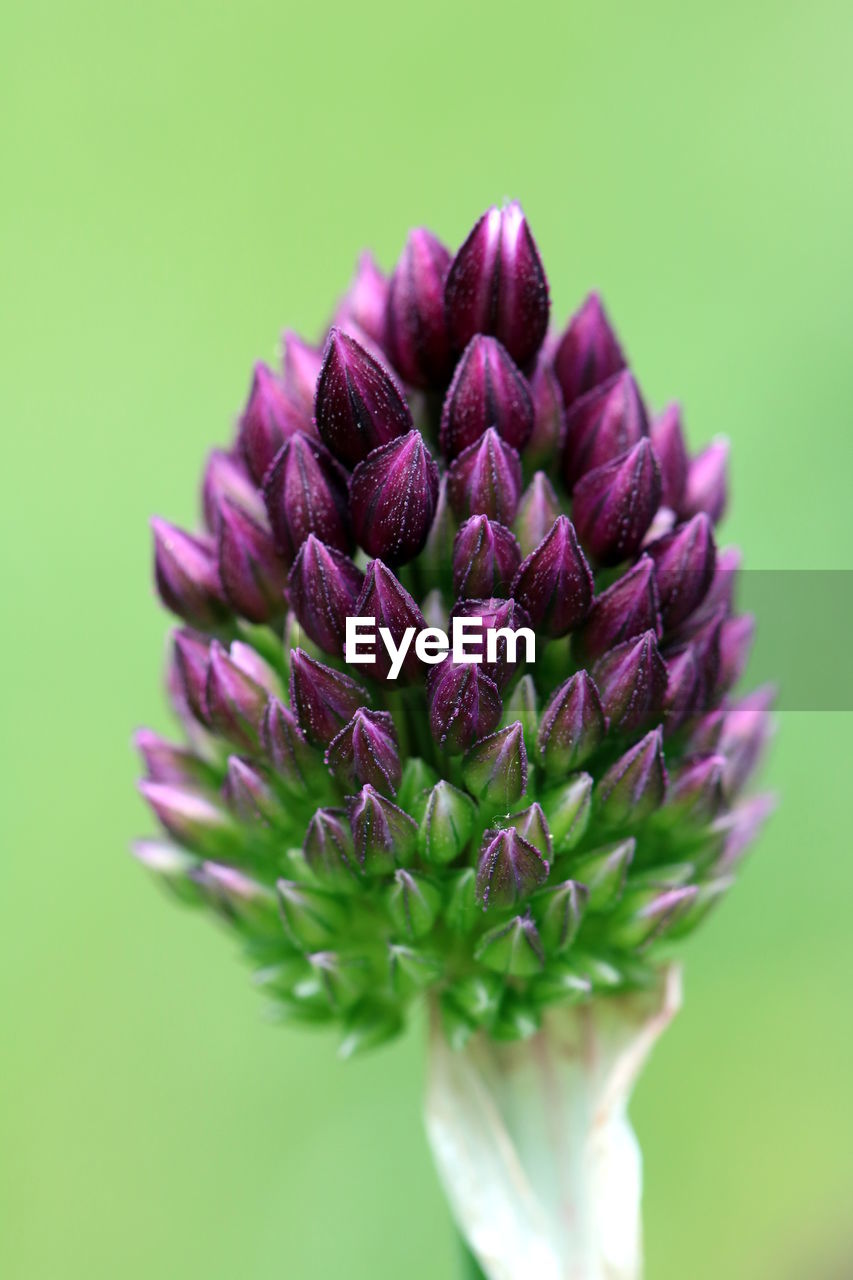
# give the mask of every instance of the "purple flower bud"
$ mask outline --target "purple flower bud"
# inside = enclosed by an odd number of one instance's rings
[[[587,473],[619,457],[649,435],[647,414],[636,383],[630,372],[626,370],[618,374],[577,401],[567,413],[564,458],[564,479],[569,490]]]
[[[446,383],[452,366],[450,344],[444,307],[444,290],[452,255],[429,230],[417,228],[410,233],[390,281],[387,311],[387,347],[392,362],[405,381],[420,388],[440,387]]]
[[[228,500],[251,517],[262,527],[266,524],[266,514],[262,499],[243,462],[236,456],[221,450],[214,450],[209,454],[204,474],[202,489],[202,507],[206,525],[214,535],[219,531],[221,505]]]
[[[478,861],[476,884],[476,893],[484,908],[511,906],[525,899],[548,878],[549,865],[536,847],[512,828],[485,831]]]
[[[618,946],[626,949],[639,950],[646,947],[684,917],[696,900],[698,893],[697,885],[660,889],[654,886],[639,892],[637,897],[626,903],[623,913],[614,921],[612,935]]]
[[[198,866],[198,859],[183,849],[164,840],[147,840],[135,841],[131,850],[134,857],[181,901],[189,905],[198,906],[201,900],[199,887],[192,878],[192,873]]]
[[[343,654],[346,617],[354,615],[354,607],[363,585],[363,575],[349,557],[309,534],[299,551],[288,576],[287,587],[288,600],[301,625],[312,640],[329,654]]]
[[[329,333],[316,392],[315,409],[317,425],[322,439],[335,456],[351,469],[374,449],[410,432],[413,427],[411,413],[401,391],[387,370],[352,337],[333,326]]]
[[[644,551],[653,561],[663,623],[667,631],[673,631],[701,604],[713,580],[716,561],[716,550],[712,526],[707,514],[701,513],[668,534],[647,545]]]
[[[583,545],[601,565],[614,565],[636,553],[651,522],[660,501],[660,475],[650,442],[644,438],[626,453],[584,475],[574,489],[572,515]]]
[[[536,369],[530,380],[530,388],[534,410],[534,424],[532,433],[526,445],[525,456],[530,465],[549,465],[560,453],[565,436],[566,418],[563,400],[558,381],[550,363],[540,354]]]
[[[223,853],[232,848],[237,837],[237,830],[231,816],[209,793],[190,787],[169,783],[142,781],[138,784],[140,792],[165,830],[182,845],[203,853]]]
[[[499,690],[507,685],[524,659],[526,649],[522,649],[520,640],[514,641],[510,656],[510,643],[505,635],[500,636],[496,634],[495,649],[496,656],[493,662],[488,662],[488,649],[486,636],[489,631],[497,633],[504,630],[516,632],[530,624],[529,615],[512,599],[488,598],[464,600],[456,604],[451,611],[451,618],[479,618],[482,624],[480,637],[475,633],[465,639],[465,650],[468,655],[480,657],[480,670],[495,682]]]
[[[268,824],[270,817],[276,810],[276,802],[269,785],[258,769],[239,757],[232,754],[228,759],[226,776],[222,791],[223,796],[232,812],[243,822],[252,823],[260,822]]]
[[[263,488],[264,499],[276,544],[288,565],[292,564],[300,547],[309,534],[313,533],[329,546],[346,553],[352,548],[348,511],[348,502],[345,476],[323,445],[301,433],[296,433],[279,452],[269,470]]]
[[[155,547],[154,565],[156,586],[161,599],[167,608],[193,625],[203,629],[215,627],[229,616],[230,611],[221,586],[213,541],[206,537],[196,537],[156,517],[151,520]]]
[[[314,431],[310,413],[291,398],[278,378],[264,363],[258,362],[254,369],[253,380],[247,403],[240,420],[238,439],[240,449],[253,478],[260,485],[271,462],[284,443],[297,431],[313,435]]]
[[[772,734],[773,724],[770,712],[774,696],[773,688],[765,687],[748,695],[732,707],[725,716],[719,742],[719,750],[726,760],[726,789],[731,794],[737,794],[751,777],[763,754]]]
[[[440,441],[442,451],[448,459],[454,458],[464,449],[476,442],[489,427],[494,427],[505,441],[521,451],[532,433],[534,422],[534,407],[528,383],[503,347],[496,339],[478,334],[469,343],[459,361],[445,399],[441,418]]]
[[[598,660],[592,670],[611,729],[630,734],[660,717],[667,688],[667,669],[658,647],[655,633],[650,630],[641,636],[622,643]]]
[[[206,690],[206,703],[210,725],[219,734],[242,749],[256,751],[260,741],[260,728],[268,697],[268,690],[245,671],[219,643],[215,641],[211,644]]]
[[[356,466],[350,481],[350,512],[357,542],[370,554],[394,564],[406,562],[418,554],[425,544],[436,509],[439,483],[438,469],[417,430],[411,430],[407,435],[375,449]]]
[[[610,826],[641,822],[663,803],[667,786],[667,775],[664,760],[661,728],[655,728],[616,761],[604,775],[596,787],[596,798],[600,817]]]
[[[687,631],[691,634],[712,617],[721,612],[727,617],[732,614],[734,607],[734,597],[738,574],[741,566],[742,558],[740,550],[734,546],[717,551],[715,570],[710,586],[700,606],[690,615]]]
[[[318,808],[312,817],[307,828],[302,850],[307,864],[319,879],[333,881],[347,880],[358,871],[351,832],[344,809]]]
[[[313,413],[316,385],[322,365],[322,352],[314,346],[306,342],[293,331],[286,331],[283,337],[284,386],[291,399],[302,406],[309,420],[313,419]]]
[[[666,737],[677,731],[690,717],[696,702],[699,679],[696,657],[692,649],[688,646],[667,660],[667,687],[663,709],[664,730]]]
[[[729,442],[724,438],[719,438],[690,461],[684,496],[680,510],[682,516],[689,517],[704,511],[715,524],[719,522],[725,510],[727,498],[727,473]]]
[[[317,756],[300,729],[293,712],[276,698],[271,697],[267,704],[261,724],[261,743],[263,751],[279,780],[285,783],[292,789],[300,791],[306,788],[317,765]]]
[[[205,726],[209,725],[207,702],[207,682],[210,659],[210,640],[188,630],[184,629],[174,632],[174,665],[181,691],[187,706],[198,722]]]
[[[226,499],[221,503],[219,533],[219,574],[226,597],[236,612],[253,622],[264,623],[282,615],[285,611],[284,590],[287,575],[285,567],[277,553],[270,533],[242,509]]]
[[[546,860],[550,860],[552,853],[552,841],[550,829],[543,809],[539,802],[535,802],[524,810],[510,815],[504,820],[507,827],[511,827],[515,830],[527,841],[535,846]]]
[[[681,411],[679,405],[671,404],[651,424],[651,438],[660,469],[662,482],[662,502],[674,511],[680,511],[687,481],[688,457],[681,422]]]
[[[560,504],[552,485],[543,471],[536,471],[521,498],[514,526],[523,555],[527,556],[542,542],[561,513]]]
[[[170,743],[149,729],[141,729],[134,736],[134,744],[142,757],[149,779],[154,782],[175,783],[180,785],[209,787],[215,780],[215,775],[210,765],[187,748]]]
[[[352,678],[313,659],[298,647],[292,651],[290,658],[290,701],[300,728],[310,742],[326,747],[359,708],[370,701],[365,689]]]
[[[517,721],[477,741],[467,753],[462,764],[463,777],[469,791],[483,801],[507,810],[523,795],[527,787],[527,758],[521,723]]]
[[[548,284],[539,254],[520,205],[513,202],[502,209],[491,207],[479,220],[458,252],[450,268],[445,293],[446,311],[452,340],[457,350],[462,350],[476,333],[493,334],[503,343],[516,363],[523,367],[535,356],[547,332],[549,309]]]
[[[490,427],[478,440],[463,451],[453,462],[448,473],[448,499],[452,509],[459,519],[483,513],[491,519],[508,526],[514,519],[521,489],[521,464],[517,451],[503,441],[496,430]]]
[[[766,820],[772,813],[776,806],[776,798],[772,795],[765,794],[751,797],[735,808],[724,818],[719,819],[715,826],[721,828],[720,834],[724,837],[723,848],[714,866],[714,874],[723,874],[733,871],[741,860],[745,851],[757,837]]]
[[[659,640],[663,632],[653,563],[648,556],[643,555],[638,562],[595,599],[587,619],[573,638],[574,650],[587,661],[599,657],[619,644],[651,630]]]
[[[755,618],[751,615],[742,615],[724,620],[720,633],[719,666],[716,689],[718,693],[728,692],[740,679],[746,667],[755,633]]]
[[[416,634],[427,626],[422,612],[413,598],[405,589],[391,570],[379,558],[368,562],[361,593],[354,610],[355,617],[373,618],[377,635],[380,628],[387,628],[395,648],[399,649],[407,630],[412,628]],[[374,650],[375,662],[366,666],[366,672],[374,678],[389,680],[392,663],[386,644],[376,643]],[[410,643],[405,655],[399,678],[409,682],[420,680],[423,675],[423,669],[416,655],[414,645]],[[358,663],[351,661],[350,665],[358,667]]]
[[[669,814],[676,815],[679,822],[687,822],[704,826],[717,815],[724,803],[724,778],[726,759],[719,753],[691,760],[682,767],[671,781],[666,800],[666,809]]]
[[[574,526],[567,516],[561,515],[556,519],[545,537],[520,565],[512,585],[512,595],[527,612],[535,626],[552,638],[564,635],[582,622],[587,615],[592,604],[594,585],[592,574],[578,542]]]
[[[685,744],[685,754],[689,756],[715,753],[718,749],[727,711],[722,707],[715,707],[692,725]]]
[[[677,656],[686,646],[691,648],[695,661],[696,681],[692,714],[700,714],[709,708],[713,701],[719,675],[720,663],[721,634],[725,617],[724,612],[720,611],[691,633],[689,640],[679,645],[670,652],[666,657]]]
[[[544,710],[540,721],[537,742],[538,753],[546,773],[553,777],[562,777],[585,762],[598,748],[606,735],[608,723],[595,682],[585,670],[579,670],[555,691]]]
[[[368,783],[384,794],[394,794],[401,783],[402,769],[398,751],[397,735],[392,717],[387,711],[372,711],[361,707],[349,722],[331,742],[325,753],[325,761],[335,776],[349,789],[354,790]]]
[[[384,348],[386,340],[386,312],[389,289],[389,282],[379,268],[370,252],[363,252],[360,257],[350,287],[341,302],[335,317],[335,324],[346,330],[354,325],[371,339],[378,347]]]
[[[453,544],[453,589],[457,598],[479,598],[500,596],[507,590],[521,561],[521,553],[515,535],[504,526],[481,515],[470,517],[460,528]]]
[[[278,675],[253,645],[236,639],[230,646],[230,656],[235,665],[270,694],[277,697],[281,694],[281,684]]]
[[[577,399],[601,384],[624,368],[626,363],[620,346],[597,293],[592,292],[585,300],[579,309],[571,318],[554,353],[554,368],[566,407],[571,406]]]
[[[363,785],[358,795],[347,797],[347,805],[356,859],[362,868],[374,874],[382,874],[393,870],[396,865],[406,862],[414,846],[417,835],[417,825],[409,815],[368,783]]]
[[[462,752],[475,741],[495,729],[500,719],[502,704],[497,685],[475,664],[456,665],[448,658],[429,672],[427,684],[430,728],[434,739],[450,753]]]

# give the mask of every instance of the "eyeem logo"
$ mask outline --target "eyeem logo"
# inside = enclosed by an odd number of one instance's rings
[[[450,654],[454,663],[465,664],[495,663],[499,660],[498,647],[502,641],[506,646],[506,659],[511,664],[518,662],[518,642],[523,639],[525,647],[524,659],[528,664],[535,663],[535,634],[530,628],[484,627],[482,617],[459,617],[452,620],[451,635],[440,628],[428,627],[419,631],[414,627],[406,627],[398,645],[388,627],[378,627],[378,635],[391,661],[389,679],[397,679],[413,642],[416,657],[426,665],[438,665]],[[374,617],[346,617],[344,660],[356,664],[375,664],[376,630]]]

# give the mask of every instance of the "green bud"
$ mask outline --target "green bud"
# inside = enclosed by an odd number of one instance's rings
[[[591,804],[592,778],[588,773],[573,774],[562,786],[549,790],[541,799],[552,837],[555,853],[559,855],[572,849],[583,836],[589,820]]]
[[[525,810],[508,816],[501,824],[504,828],[512,827],[539,851],[547,862],[552,858],[553,850],[551,837],[544,811],[538,802],[535,802]]]
[[[588,890],[586,885],[573,880],[567,880],[561,884],[538,895],[534,903],[535,916],[543,943],[549,954],[558,954],[567,950],[576,937],[588,898]]]
[[[476,810],[472,799],[445,780],[440,780],[428,794],[418,836],[419,853],[428,861],[437,864],[451,863],[462,852],[471,836]]]
[[[506,727],[486,736],[472,746],[464,758],[462,768],[464,780],[469,789],[483,801],[507,811],[526,792],[528,767],[521,723],[516,721]]]
[[[578,971],[574,963],[561,959],[550,963],[542,976],[535,980],[532,991],[534,999],[541,1004],[569,1002],[577,1002],[588,996],[592,988],[590,979]]]
[[[467,867],[449,880],[447,903],[445,911],[445,918],[449,927],[457,934],[469,934],[482,917],[482,907],[476,896],[476,873],[473,867]]]
[[[176,895],[181,901],[190,905],[200,905],[202,898],[201,889],[190,874],[199,864],[199,860],[182,848],[160,840],[148,839],[137,841],[133,846],[133,854],[168,890]]]
[[[430,788],[439,780],[435,770],[419,757],[412,757],[407,760],[403,768],[402,778],[397,794],[397,804],[420,823],[427,803]]]
[[[475,1023],[457,1006],[450,993],[446,991],[440,995],[439,1007],[443,1031],[450,1047],[455,1051],[463,1048],[476,1029]]]
[[[577,975],[587,980],[593,992],[600,990],[607,990],[620,986],[623,981],[623,973],[609,960],[603,956],[575,951],[572,954],[572,965]]]
[[[440,977],[443,967],[439,959],[407,946],[398,944],[388,944],[388,959],[391,990],[399,997],[405,999],[426,988]]]
[[[525,745],[529,759],[536,759],[535,751],[538,729],[538,700],[535,686],[532,676],[528,673],[519,680],[509,699],[505,702],[502,723],[507,726],[517,720],[521,723]]]
[[[475,958],[495,972],[516,977],[529,977],[542,971],[544,963],[544,954],[540,937],[530,916],[517,916],[505,924],[501,925],[484,935],[475,952]]]
[[[522,999],[518,994],[510,992],[504,1000],[497,1017],[490,1030],[495,1039],[506,1041],[514,1041],[527,1039],[538,1031],[541,1023],[540,1015],[534,1004],[528,999]]]
[[[332,951],[313,952],[308,957],[312,978],[322,988],[330,1005],[336,1010],[348,1008],[364,995],[365,990],[370,981],[370,970],[365,958],[344,958]]]
[[[636,949],[648,945],[663,934],[694,904],[698,892],[695,885],[671,888],[650,887],[632,891],[626,898],[609,928],[609,937],[615,946],[630,949]]]
[[[412,939],[422,937],[430,931],[437,917],[441,904],[441,893],[432,883],[420,874],[399,869],[395,872],[393,884],[388,892],[387,901],[389,914],[395,927],[399,933]]]
[[[470,975],[455,982],[447,990],[446,995],[471,1023],[478,1026],[490,1023],[496,1014],[499,1006],[504,986],[497,974],[490,972],[481,972]]]
[[[722,899],[734,882],[733,876],[722,876],[707,881],[696,886],[696,897],[670,925],[667,930],[667,938],[672,941],[683,938],[692,932],[706,917]]]
[[[365,1001],[354,1008],[346,1018],[344,1024],[344,1033],[338,1052],[341,1059],[349,1059],[357,1054],[376,1047],[392,1039],[400,1032],[402,1025],[401,1017],[395,1009]]]
[[[631,837],[624,840],[608,844],[582,856],[580,860],[572,863],[572,876],[586,886],[589,894],[587,904],[588,910],[598,912],[612,907],[620,898],[624,890],[627,874],[635,853],[636,841]]]
[[[320,890],[291,881],[279,880],[277,884],[280,908],[286,931],[296,945],[307,950],[322,950],[345,929],[347,922],[347,913],[343,905],[334,898]]]

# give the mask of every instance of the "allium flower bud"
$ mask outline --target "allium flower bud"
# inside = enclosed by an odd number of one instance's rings
[[[356,857],[362,868],[373,874],[380,874],[407,860],[414,847],[417,835],[417,826],[412,818],[367,782],[356,796],[347,797],[347,807]]]
[[[719,741],[719,750],[726,760],[726,787],[731,795],[739,792],[752,775],[770,739],[773,727],[770,712],[774,694],[774,689],[765,687],[756,691],[737,702],[725,715]]]
[[[539,254],[520,205],[514,201],[502,209],[493,206],[479,220],[453,260],[448,277],[445,294],[447,316],[453,343],[461,351],[476,333],[492,334],[500,340],[517,363],[523,367],[535,356],[547,332],[549,308],[548,285]]]
[[[448,473],[448,499],[452,509],[460,520],[481,513],[503,525],[511,525],[517,509],[521,488],[521,466],[518,452],[503,441],[496,430],[490,427],[478,440],[463,451],[452,464]]]
[[[210,648],[205,698],[209,724],[215,731],[239,747],[250,751],[258,748],[260,740],[260,727],[270,692],[242,667],[232,654],[227,653],[219,643],[214,641]]]
[[[588,472],[614,460],[649,435],[647,414],[636,383],[629,371],[623,371],[588,393],[573,404],[566,417],[564,461],[564,479],[569,490]]]
[[[262,499],[244,464],[239,457],[223,450],[212,450],[208,456],[202,483],[202,509],[207,527],[213,535],[219,532],[221,507],[224,502],[230,502],[263,527],[266,523],[266,513]]]
[[[664,722],[664,732],[667,737],[678,730],[690,718],[697,701],[697,692],[699,685],[699,676],[696,656],[692,649],[688,646],[666,660],[667,674],[667,689],[664,700],[663,716]]]
[[[609,720],[611,729],[624,733],[634,732],[658,719],[662,711],[667,687],[667,668],[659,650],[654,631],[647,631],[640,637],[626,641],[598,659],[593,668],[593,675],[601,697],[601,703]]]
[[[444,306],[444,291],[452,255],[429,230],[418,228],[410,233],[391,279],[387,307],[387,348],[393,364],[404,380],[414,386],[424,388],[440,387],[446,384],[452,367],[450,344]]]
[[[365,689],[350,677],[313,659],[300,648],[291,653],[290,672],[290,700],[300,728],[310,742],[326,747],[362,705],[366,705],[370,700]]]
[[[507,810],[518,801],[527,789],[527,757],[521,724],[517,721],[487,736],[474,744],[463,759],[462,772],[466,785],[475,797]]]
[[[441,418],[440,441],[443,453],[449,459],[456,457],[462,450],[475,443],[489,427],[494,427],[505,441],[521,451],[532,433],[534,422],[534,409],[529,385],[500,342],[493,338],[478,334],[472,339],[461,356],[445,399]]]
[[[490,969],[510,977],[530,977],[540,972],[544,966],[545,955],[540,936],[532,919],[529,915],[514,917],[509,923],[500,925],[483,936],[475,954],[476,958]]]
[[[379,347],[384,347],[386,342],[386,313],[390,283],[377,265],[371,252],[364,252],[360,257],[350,286],[340,304],[335,317],[335,324],[345,330],[354,325]]]
[[[566,880],[561,884],[538,895],[534,909],[540,935],[548,953],[558,955],[568,950],[577,935],[590,893],[586,885],[573,880]]]
[[[201,900],[200,888],[191,877],[191,873],[198,865],[198,859],[187,851],[166,841],[158,840],[140,840],[133,843],[131,850],[133,856],[155,876],[178,900],[187,905],[198,906]]]
[[[636,893],[614,922],[614,936],[620,946],[626,948],[640,949],[648,946],[651,941],[661,936],[695,901],[698,891],[696,885],[664,889],[652,888]]]
[[[716,560],[716,550],[712,526],[708,516],[702,512],[670,533],[648,544],[644,550],[654,563],[661,615],[665,629],[671,631],[678,627],[702,602],[713,580]]]
[[[676,816],[680,822],[705,825],[718,814],[724,803],[724,778],[727,761],[723,755],[715,754],[688,761],[671,779],[666,798],[666,809],[668,816]]]
[[[530,380],[530,389],[534,410],[534,426],[526,447],[525,456],[529,465],[547,466],[561,451],[565,435],[566,421],[563,398],[557,378],[549,361],[540,355],[535,371]]]
[[[292,711],[272,696],[268,701],[261,724],[261,745],[263,753],[271,765],[278,780],[288,786],[290,790],[304,791],[316,767],[317,756],[302,732]]]
[[[222,793],[230,809],[245,823],[261,822],[268,825],[270,817],[276,813],[277,806],[269,785],[259,769],[237,756],[232,755],[228,758],[225,782],[222,789]]]
[[[545,793],[541,800],[547,817],[555,851],[558,855],[569,851],[575,847],[585,834],[590,819],[593,779],[587,772],[574,773],[563,785]]]
[[[155,577],[158,593],[167,608],[193,625],[203,629],[215,627],[229,616],[229,606],[220,583],[214,543],[208,538],[193,536],[157,517],[151,521],[155,545]]]
[[[355,604],[363,586],[363,575],[348,556],[326,545],[310,533],[299,551],[288,576],[287,589],[289,603],[307,635],[327,653],[339,655],[343,653],[346,617],[355,614]]]
[[[322,351],[306,342],[293,331],[287,331],[283,336],[283,356],[284,386],[292,400],[301,405],[312,424],[313,432],[313,415],[316,386],[322,365]]]
[[[181,785],[208,787],[215,785],[215,773],[211,766],[187,748],[170,743],[151,730],[141,729],[134,736],[134,744],[142,757],[148,778],[154,782],[173,783]]]
[[[570,407],[576,400],[613,376],[625,367],[625,358],[597,293],[591,292],[570,320],[554,353],[554,369],[566,407]]]
[[[399,868],[394,875],[394,882],[388,894],[388,912],[399,935],[413,939],[420,938],[430,931],[438,915],[441,904],[441,895],[433,884],[424,876]]]
[[[186,705],[199,723],[203,725],[209,725],[207,703],[207,684],[210,656],[210,642],[207,638],[187,629],[174,632],[173,643],[174,667]]]
[[[315,412],[319,433],[331,452],[348,467],[353,467],[373,450],[413,430],[411,413],[401,391],[387,370],[351,336],[334,327],[330,330],[316,391]]]
[[[587,659],[594,659],[605,654],[612,648],[647,631],[652,631],[659,641],[662,635],[659,600],[653,561],[644,554],[637,562],[595,599],[587,619],[573,637],[573,651]]]
[[[715,525],[719,522],[725,510],[727,498],[727,471],[729,444],[726,438],[718,438],[690,462],[680,513],[686,517],[705,511]]]
[[[250,393],[239,424],[239,446],[251,474],[257,484],[261,483],[270,464],[282,446],[295,432],[314,434],[310,413],[290,397],[279,379],[264,363],[260,362],[255,365]]]
[[[429,792],[419,832],[419,850],[427,861],[437,864],[444,864],[454,861],[464,849],[472,833],[476,810],[470,796],[441,778]]]
[[[467,638],[465,646],[467,654],[480,658],[480,670],[492,680],[500,691],[508,684],[524,660],[523,636],[517,636],[511,641],[504,632],[520,633],[521,628],[529,628],[530,619],[524,610],[512,599],[489,598],[464,600],[453,607],[451,618],[479,618],[481,622],[481,639],[476,634]],[[494,632],[495,661],[489,661],[487,637],[489,632]]]
[[[344,809],[321,808],[316,810],[309,823],[304,838],[303,851],[306,862],[319,880],[332,883],[351,879],[358,869],[356,862],[351,830]]]
[[[453,590],[458,598],[484,598],[501,596],[509,587],[521,560],[519,544],[514,534],[504,526],[483,515],[471,516],[460,528],[453,543]]]
[[[651,424],[651,439],[661,473],[662,487],[662,500],[664,505],[677,512],[681,509],[687,480],[688,458],[681,422],[681,413],[679,405],[671,403]]]
[[[350,508],[356,539],[367,552],[392,564],[404,563],[418,554],[425,544],[436,509],[439,481],[438,470],[418,431],[412,430],[406,435],[374,450],[355,467],[350,484]]]
[[[304,541],[312,532],[327,545],[347,553],[352,545],[348,511],[348,501],[345,477],[324,446],[301,433],[296,433],[278,453],[264,481],[263,492],[270,523],[276,543],[287,564],[291,565]]]
[[[539,545],[549,532],[561,513],[560,505],[553,487],[544,472],[538,470],[533,476],[529,485],[522,495],[516,516],[514,526],[523,555],[527,556]]]
[[[721,634],[725,619],[724,611],[719,611],[689,634],[689,638],[675,646],[667,654],[667,658],[676,657],[686,646],[691,649],[694,657],[696,674],[696,680],[692,713],[699,714],[706,710],[712,703],[719,677],[720,663]]]
[[[512,828],[486,831],[478,862],[476,886],[476,893],[484,908],[510,906],[522,901],[547,879],[550,866],[536,847]]]
[[[286,568],[277,553],[270,532],[239,507],[225,498],[220,507],[218,554],[220,579],[227,599],[235,612],[255,623],[267,622],[284,614],[284,590],[286,579]]]
[[[413,628],[415,635],[426,626],[424,617],[416,602],[391,570],[379,558],[368,562],[361,593],[354,609],[354,616],[373,619],[377,634],[385,628],[396,650],[400,649],[407,631]],[[375,649],[375,663],[363,665],[365,673],[376,679],[388,680],[392,669],[392,659],[385,644],[376,644]],[[411,643],[403,659],[398,679],[408,681],[416,680],[422,677],[423,669]],[[351,666],[359,669],[361,664],[352,661]]]
[[[565,775],[582,764],[596,752],[605,737],[608,723],[595,682],[584,669],[575,674],[555,691],[544,710],[540,722],[537,742],[539,757],[547,774],[556,777]]]
[[[500,719],[502,704],[496,684],[475,664],[456,665],[448,658],[430,672],[427,685],[430,730],[435,740],[450,753],[460,753],[479,738],[493,731]]]
[[[587,906],[591,911],[600,912],[607,910],[622,898],[629,870],[635,854],[636,840],[632,837],[597,848],[584,856],[573,866],[573,872],[586,885],[588,893]]]
[[[755,631],[755,619],[749,614],[724,620],[720,633],[719,667],[716,687],[718,692],[728,692],[740,679],[747,665]]]
[[[626,453],[584,475],[574,489],[572,513],[575,526],[584,546],[601,565],[614,565],[636,553],[649,526],[660,501],[660,475],[650,442],[644,438]]]
[[[279,880],[276,885],[283,924],[287,933],[297,948],[307,951],[327,948],[341,933],[346,921],[346,910],[340,901],[327,892],[305,885],[285,880]]]
[[[355,790],[368,782],[381,793],[393,795],[401,783],[402,769],[398,751],[397,735],[392,717],[388,712],[360,708],[332,741],[326,751],[325,760],[333,773],[348,789]]]
[[[547,635],[554,637],[563,635],[580,624],[588,614],[592,602],[594,586],[592,574],[578,542],[574,526],[566,515],[557,518],[544,538],[520,565],[512,585],[512,595],[525,609],[534,625]]]
[[[503,818],[504,826],[513,828],[526,840],[535,846],[546,860],[550,861],[554,849],[549,826],[543,808],[537,801],[527,808]]]
[[[596,789],[597,806],[603,820],[614,826],[630,822],[639,823],[662,804],[667,789],[667,774],[664,761],[661,729],[657,728],[651,731],[614,763],[601,779]]]
[[[222,805],[208,793],[193,787],[171,783],[161,783],[146,780],[139,783],[140,792],[166,831],[179,843],[203,854],[227,856],[239,847],[238,833],[233,819]]]

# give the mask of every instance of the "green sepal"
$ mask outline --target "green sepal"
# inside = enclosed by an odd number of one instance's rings
[[[386,900],[389,914],[398,934],[413,939],[421,937],[430,931],[438,915],[441,904],[441,894],[437,887],[424,876],[399,868],[394,874],[394,882],[388,891]]]
[[[554,851],[556,855],[570,851],[579,841],[586,831],[591,811],[591,796],[593,781],[589,774],[581,772],[573,775],[561,786],[551,789],[539,799],[547,819],[553,842]]]

